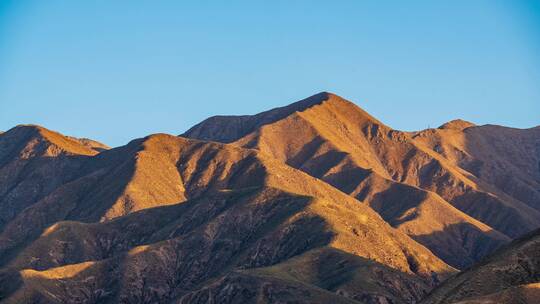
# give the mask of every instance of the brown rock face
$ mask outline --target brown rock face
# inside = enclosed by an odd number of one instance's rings
[[[36,126],[19,126],[0,134],[0,303],[371,303],[382,304],[429,303],[488,303],[492,301],[536,303],[539,278],[536,233],[510,243],[513,238],[540,227],[540,128],[520,130],[494,126],[478,126],[458,119],[435,129],[412,132],[395,131],[350,102],[330,93],[320,93],[304,100],[252,116],[215,116],[193,127],[181,137],[157,133],[113,149],[95,141],[70,137]],[[499,247],[511,243],[501,251],[477,264]],[[476,265],[457,276],[455,268],[463,269]]]

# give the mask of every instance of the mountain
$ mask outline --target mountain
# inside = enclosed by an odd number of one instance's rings
[[[506,304],[521,303],[530,304],[537,303],[540,298],[540,247],[540,229],[514,241],[473,267],[448,280],[429,295],[422,303],[463,303]]]
[[[437,129],[425,130],[414,135],[415,139],[443,156],[452,163],[469,172],[483,181],[492,185],[504,193],[527,204],[536,210],[540,210],[540,156],[540,128],[520,129],[509,128],[493,125],[473,126],[469,123],[461,121],[454,121],[444,125]]]
[[[457,119],[435,129],[407,132],[392,129],[351,102],[331,93],[320,93],[295,103],[255,115],[211,117],[179,136],[155,134],[133,140],[126,145],[112,148],[91,139],[70,137],[35,125],[21,125],[0,134],[0,303],[357,303],[372,304],[517,302],[532,303],[538,298],[539,270],[536,264],[538,239],[540,222],[540,128],[515,129],[489,125],[479,126]]]
[[[135,140],[122,147],[97,151],[78,141],[40,127],[20,126],[0,135],[2,168],[12,185],[0,202],[0,206],[17,202],[16,197],[25,197],[25,207],[10,213],[7,207],[0,235],[0,297],[7,303],[60,303],[65,302],[114,303],[198,302],[210,295],[222,294],[234,302],[236,298],[230,290],[240,290],[244,303],[267,297],[268,303],[293,298],[306,302],[324,302],[353,303],[357,301],[376,300],[406,303],[417,301],[437,284],[455,271],[421,245],[389,225],[372,209],[324,182],[253,149],[158,134]],[[367,278],[352,275],[315,281],[308,277],[326,265],[326,261],[335,261],[337,274],[348,265],[372,275],[371,284],[364,287],[355,284]],[[301,277],[290,277],[287,265],[307,267]]]
[[[534,171],[540,161],[540,129],[517,130],[504,137],[496,137],[503,132],[484,130],[492,127],[474,127],[471,123],[456,121],[446,124],[439,129],[416,132],[397,131],[385,125],[349,101],[330,93],[320,93],[296,103],[251,116],[218,116],[207,119],[190,129],[182,136],[199,139],[219,141],[257,150],[311,175],[370,205],[388,222],[423,244],[448,263],[458,268],[465,268],[511,239],[540,226],[540,216],[536,199],[540,192],[538,172]],[[514,177],[505,170],[506,166],[496,166],[489,151],[498,151],[498,159],[518,169],[526,166],[528,174],[519,174]],[[516,133],[521,135],[510,142],[519,141],[527,145],[513,145],[511,153],[504,150],[504,142]],[[512,182],[516,186],[504,187],[505,180]],[[473,169],[481,165],[486,174]],[[518,164],[514,159],[526,158]],[[522,189],[527,189],[526,195],[520,194]],[[472,141],[478,144],[467,144]]]
[[[28,125],[20,125],[0,135],[0,230],[21,211],[52,192],[56,188],[72,180],[86,160],[99,152],[89,147],[83,145],[78,141],[63,136],[57,133],[38,126]]]

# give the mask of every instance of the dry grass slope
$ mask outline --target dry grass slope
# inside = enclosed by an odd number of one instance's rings
[[[158,134],[133,141],[125,146],[100,152],[84,158],[72,179],[59,186],[11,219],[0,234],[0,254],[3,267],[1,278],[10,282],[2,281],[0,295],[9,303],[40,301],[47,303],[60,303],[70,298],[92,303],[103,302],[149,303],[180,299],[211,285],[219,278],[237,276],[234,272],[275,265],[314,249],[324,247],[373,261],[365,265],[411,281],[415,300],[454,271],[425,248],[390,226],[372,209],[320,180],[288,166],[258,151],[237,146],[191,140],[163,134]],[[265,286],[273,284],[278,288],[299,288],[299,296],[305,295],[304,301],[331,299],[351,304],[346,294],[340,295],[307,282],[291,283],[282,279],[250,274]],[[365,291],[365,296],[382,297]],[[362,291],[355,287],[353,295]]]

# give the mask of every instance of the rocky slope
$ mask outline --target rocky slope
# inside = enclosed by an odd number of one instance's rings
[[[73,180],[87,159],[99,152],[81,144],[77,141],[40,127],[29,125],[23,125],[12,129],[0,135],[0,230],[23,210],[49,194],[61,185]]]
[[[430,294],[422,303],[481,303],[485,304],[494,303],[538,303],[540,296],[540,229],[511,243],[477,265],[451,278]]]
[[[406,133],[390,128],[350,102],[330,93],[320,93],[304,100],[252,116],[216,116],[197,125],[180,137],[157,133],[113,149],[96,141],[71,137],[33,125],[19,126],[0,134],[0,302],[5,303],[371,303],[382,304],[395,303],[490,303],[494,301],[532,303],[538,298],[537,233],[510,243],[515,238],[540,226],[540,128],[522,130],[493,126],[479,126],[457,119],[438,128]],[[509,246],[485,260],[493,251],[509,242]],[[457,276],[455,268],[465,269],[475,265]]]
[[[456,121],[445,125],[439,129],[410,133],[393,130],[350,102],[330,93],[321,93],[291,105],[252,116],[228,117],[224,116],[212,117],[189,130],[182,136],[228,142],[239,146],[253,148],[322,180],[370,205],[388,222],[425,245],[448,263],[459,268],[467,267],[509,240],[540,226],[540,214],[535,207],[539,193],[537,165],[540,160],[540,136],[538,129],[515,130],[505,137],[497,137],[500,132],[486,132],[484,127],[475,127],[469,123]],[[515,185],[501,188],[508,174],[505,166],[528,169],[513,180]],[[504,142],[517,133],[521,135],[513,139],[527,145],[513,145],[511,152],[504,150]],[[506,165],[496,166],[488,152],[493,150]],[[472,164],[484,163],[485,174],[471,169]],[[522,189],[527,189],[526,195],[520,194]],[[524,160],[514,161],[517,157]]]
[[[162,134],[135,140],[124,146],[97,153],[81,143],[55,133],[55,142],[46,141],[43,135],[51,132],[43,128],[31,127],[45,150],[61,151],[55,156],[30,151],[27,158],[30,163],[63,155],[74,157],[61,160],[76,164],[65,173],[58,171],[54,175],[70,177],[58,181],[45,193],[41,194],[6,222],[0,234],[0,262],[3,267],[0,276],[0,297],[8,303],[32,302],[61,303],[66,301],[90,303],[115,302],[129,303],[196,302],[210,289],[231,288],[229,284],[223,286],[218,283],[233,280],[238,288],[250,290],[250,284],[260,287],[264,297],[267,288],[285,291],[271,295],[269,302],[295,297],[307,302],[316,298],[322,303],[329,299],[349,304],[358,299],[381,299],[402,303],[419,300],[424,294],[454,271],[424,247],[390,226],[372,209],[323,182],[252,149],[188,139]],[[394,293],[383,292],[385,281],[379,282],[383,287],[363,289],[352,283],[343,285],[339,293],[331,286],[320,286],[309,280],[295,279],[291,281],[279,275],[273,277],[253,269],[281,264],[293,257],[309,253],[312,257],[304,262],[314,268],[324,266],[320,257],[329,250],[339,253],[335,259],[356,259],[355,266],[392,278],[401,285],[393,287]],[[2,135],[2,140],[11,143],[21,128],[15,128]],[[7,164],[18,163],[20,156],[16,153],[6,153],[5,160]],[[17,184],[35,185],[34,179],[26,180],[27,175],[18,175]],[[18,144],[27,147],[23,139]],[[59,171],[64,166],[54,166]]]

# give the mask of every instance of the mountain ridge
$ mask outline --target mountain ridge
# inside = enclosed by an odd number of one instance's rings
[[[521,299],[527,304],[535,297],[539,273],[534,255],[537,231],[517,240],[511,240],[540,227],[540,128],[516,129],[487,125],[479,126],[457,119],[438,127],[410,133],[392,129],[349,101],[329,92],[322,92],[297,102],[253,115],[211,117],[178,136],[159,133],[132,140],[124,146],[112,148],[92,140],[69,137],[36,125],[18,126],[0,134],[0,302],[5,303],[204,303],[220,301],[227,303],[281,303],[293,300],[299,303],[447,303]],[[507,269],[498,278],[495,269]]]
[[[426,191],[436,193],[450,204],[435,204],[440,208],[445,208],[452,214],[465,213],[495,231],[495,235],[502,233],[506,235],[488,247],[490,251],[512,238],[539,226],[540,213],[529,205],[510,195],[519,195],[518,191],[509,192],[501,191],[486,181],[481,179],[465,169],[471,169],[439,150],[438,145],[426,143],[422,138],[431,138],[435,135],[485,129],[461,120],[451,121],[439,128],[410,133],[395,130],[383,124],[352,103],[334,94],[327,94],[326,101],[289,114],[281,119],[266,123],[240,134],[235,134],[237,140],[231,143],[243,147],[257,149],[289,165],[325,181],[337,188],[362,200],[376,197],[378,193],[366,194],[379,186],[382,193],[388,193],[386,184],[404,185],[393,189],[399,189],[402,193],[393,194],[394,197],[410,197],[411,192]],[[220,137],[213,137],[212,121],[204,121],[197,125],[197,132],[188,131],[181,136],[210,139],[219,141]],[[490,204],[502,213],[496,216],[478,211],[480,204]],[[470,253],[472,260],[463,264],[454,260],[455,266],[464,267],[479,259],[483,254]],[[538,192],[529,189],[530,197],[525,198],[526,203],[534,202]],[[520,218],[522,223],[508,226],[510,216]],[[218,129],[226,129],[226,117],[222,117]],[[275,110],[271,110],[247,117],[256,117]],[[419,201],[404,204],[421,206]],[[433,244],[431,249],[440,248],[439,244]],[[475,205],[463,205],[472,201]],[[450,247],[468,246],[456,244]],[[211,130],[206,134],[201,134],[205,130]],[[468,229],[476,224],[469,223]],[[386,194],[387,202],[390,194]],[[437,217],[433,214],[427,217]]]
[[[11,301],[50,300],[49,291],[59,298],[72,297],[64,290],[46,286],[58,284],[70,289],[92,276],[101,278],[95,287],[106,291],[96,299],[114,298],[132,302],[138,296],[136,285],[145,277],[137,268],[147,264],[162,252],[184,256],[162,261],[159,267],[172,267],[175,263],[190,268],[189,259],[205,263],[213,259],[221,266],[214,269],[210,264],[189,274],[183,271],[170,273],[171,282],[164,284],[155,274],[159,269],[147,270],[148,279],[153,278],[152,288],[169,288],[164,295],[141,295],[150,299],[172,298],[185,296],[177,288],[197,288],[187,282],[205,283],[207,279],[223,274],[216,269],[266,267],[318,247],[331,247],[381,263],[389,268],[383,272],[396,270],[410,274],[418,289],[414,294],[417,299],[454,270],[422,246],[387,224],[373,210],[327,184],[251,149],[217,143],[194,140],[163,134],[157,134],[131,141],[128,145],[104,151],[81,159],[74,177],[17,214],[0,233],[0,258],[8,277],[14,270],[23,282],[18,287],[0,292]],[[250,240],[251,231],[263,229],[266,216],[271,224],[279,218],[286,223],[278,222],[264,229],[274,229]],[[239,259],[220,255],[221,250],[215,251],[214,246],[229,246],[234,253],[238,249]],[[114,269],[124,264],[131,265],[126,274],[108,273],[105,269]],[[166,224],[163,212],[153,214],[166,207],[169,215],[177,214],[178,219]],[[69,273],[83,264],[83,270],[71,277],[57,277],[57,273]],[[157,220],[157,225],[143,225],[142,215]],[[196,255],[196,244],[201,244],[206,252]],[[118,225],[131,227],[127,232],[113,226]],[[191,218],[200,218],[203,222],[195,224]],[[233,205],[227,195],[237,197]],[[198,217],[190,215],[189,210],[197,211]],[[116,288],[118,282],[127,287]],[[363,298],[376,296],[364,293]],[[177,209],[182,213],[171,212]]]

